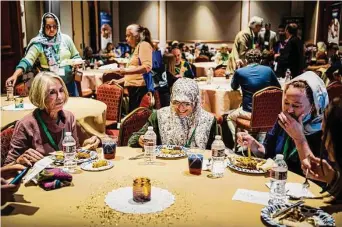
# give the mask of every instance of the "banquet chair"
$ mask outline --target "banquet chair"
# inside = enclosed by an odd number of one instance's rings
[[[152,109],[154,107],[155,103],[154,94],[153,96],[152,92],[147,92],[143,97],[140,103],[139,107],[143,107]]]
[[[340,82],[334,82],[330,84],[327,86],[327,90],[330,103],[333,99],[342,95],[342,83]]]
[[[124,76],[119,75],[121,74],[113,73],[104,73],[102,78],[103,82],[104,83],[112,80],[113,79],[117,80],[122,78]]]
[[[119,135],[118,140],[118,146],[127,146],[129,138],[131,137],[133,133],[139,131],[146,123],[148,119],[152,113],[152,110],[149,109],[144,107],[138,107],[138,108],[134,110],[124,118],[121,122]]]
[[[83,73],[79,71],[76,70],[72,73],[74,74],[74,78],[76,85],[76,87],[80,97],[87,97],[89,98],[93,96],[94,94],[92,90],[91,89],[83,90],[82,89],[81,84],[83,76]]]
[[[155,109],[160,109],[161,108],[161,104],[160,95],[159,91],[155,91],[154,94],[155,105],[154,106]]]
[[[209,62],[210,61],[208,57],[204,55],[202,55],[198,56],[195,60],[195,63],[202,62]]]
[[[114,135],[118,136],[119,132],[116,128],[117,128],[117,123],[120,122],[121,118],[121,109],[123,97],[123,89],[120,85],[116,84],[111,84],[105,83],[101,85],[100,85],[97,90],[97,100],[101,101],[107,105],[106,116],[106,133],[110,135]]]
[[[234,149],[236,152],[237,139],[237,135],[238,129],[243,129],[247,130],[251,134],[256,134],[262,132],[266,132],[270,130],[273,126],[277,119],[278,115],[282,109],[282,90],[277,87],[271,86],[261,90],[257,92],[253,95],[251,119],[250,120],[238,117],[236,120],[235,137],[235,142]]]
[[[13,135],[14,133],[15,125],[17,121],[15,121],[8,124],[1,129],[1,135],[0,133],[1,141],[1,167],[2,167],[5,161],[9,151],[10,151],[11,145],[10,143]]]

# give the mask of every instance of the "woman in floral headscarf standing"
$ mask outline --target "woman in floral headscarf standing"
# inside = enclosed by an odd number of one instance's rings
[[[39,71],[50,71],[54,72],[62,78],[66,85],[70,96],[78,96],[78,94],[72,73],[72,69],[71,65],[63,66],[61,64],[63,60],[72,59],[81,59],[81,58],[72,40],[68,35],[61,33],[59,19],[52,13],[45,13],[42,18],[41,27],[37,36],[31,40],[28,46],[27,46],[25,55],[18,64],[14,73],[6,82],[6,86],[14,86],[18,77],[22,75],[32,68],[37,59],[39,60]]]
[[[263,156],[267,158],[272,158],[279,154],[283,154],[290,170],[301,175],[301,164],[306,164],[308,154],[295,147],[301,147],[304,142],[310,146],[312,152],[315,156],[319,156],[320,152],[322,132],[322,125],[323,113],[329,102],[326,88],[323,81],[313,72],[308,71],[295,78],[285,85],[283,96],[283,104],[282,111],[278,116],[278,120],[272,129],[267,134],[263,145],[245,132],[238,133],[238,141],[240,145],[246,145],[251,148],[252,152],[258,156]]]
[[[202,149],[210,149],[217,133],[217,126],[215,117],[211,114],[202,109],[200,101],[198,84],[194,80],[187,78],[180,78],[173,84],[170,106],[162,108],[153,112],[148,121],[141,130],[132,135],[128,142],[129,146],[135,147],[139,146],[143,146],[143,136],[146,132],[149,126],[153,126],[153,130],[157,135],[157,145],[174,145],[190,147],[198,147]]]

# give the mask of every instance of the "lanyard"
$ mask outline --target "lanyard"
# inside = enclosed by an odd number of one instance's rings
[[[37,110],[37,111],[35,115],[38,121],[38,122],[43,129],[43,130],[45,134],[48,138],[50,144],[55,150],[56,151],[60,150],[59,149],[59,148],[56,144],[51,135],[51,134],[48,129],[46,125],[42,119],[41,116],[41,110]],[[64,132],[64,130],[62,131]],[[62,134],[64,135],[64,133]]]
[[[297,150],[298,149],[294,148],[290,151],[289,147],[289,145],[291,138],[292,137],[288,136],[284,145],[283,152],[285,162],[286,161],[290,159],[290,157],[294,155],[297,151]],[[289,150],[290,152],[289,154]]]
[[[196,127],[193,131],[191,136],[189,140],[186,142],[185,146],[186,148],[190,148],[191,143],[194,137],[196,131]]]

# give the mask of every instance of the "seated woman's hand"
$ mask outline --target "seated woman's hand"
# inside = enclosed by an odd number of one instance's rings
[[[20,184],[17,185],[9,184],[8,183],[5,179],[1,178],[1,205],[4,205],[6,202],[11,201],[12,198],[14,193],[17,192],[20,186]]]
[[[282,112],[278,115],[279,119],[278,122],[279,124],[287,133],[293,140],[301,141],[305,140],[305,136],[303,130],[303,124],[302,122],[304,115],[303,113],[300,117],[299,115],[298,121],[289,114],[286,112]]]
[[[246,132],[238,132],[237,135],[237,141],[240,146],[246,146],[250,147],[253,143],[255,139],[250,135]]]
[[[323,159],[321,163],[321,159],[316,157],[311,157],[310,160],[311,165],[311,169],[309,169],[308,176],[308,178],[319,181],[329,183],[329,184],[332,183],[333,180],[335,175],[335,171],[332,167],[327,161]],[[306,174],[306,172],[304,169],[304,174]],[[323,172],[322,170],[323,168]]]
[[[42,154],[35,150],[30,148],[30,149],[27,150],[21,155],[17,158],[16,163],[23,165],[27,165],[31,166],[36,162],[40,160],[45,157]]]
[[[83,146],[85,149],[94,150],[98,147],[100,143],[100,139],[96,136],[92,136],[91,138],[87,139],[83,142]]]
[[[22,165],[18,164],[13,164],[15,165],[9,165],[1,167],[0,171],[1,173],[1,177],[7,180],[7,179],[15,177],[19,172],[20,171],[24,170],[26,167]]]
[[[141,147],[144,147],[144,136],[142,136],[144,135],[140,136],[138,142]]]

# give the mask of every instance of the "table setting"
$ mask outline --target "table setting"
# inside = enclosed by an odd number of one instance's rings
[[[285,226],[284,223],[293,222],[301,225],[315,223],[307,226],[337,226],[342,214],[330,215],[319,208],[322,204],[321,199],[314,199],[321,188],[311,182],[307,194],[301,194],[301,204],[295,209],[289,209],[273,219],[273,215],[299,201],[289,199],[285,205],[269,205],[269,178],[265,178],[266,174],[248,174],[231,169],[228,164],[231,157],[238,156],[228,149],[224,153],[226,165],[224,169],[224,175],[219,178],[210,178],[213,152],[197,148],[184,148],[180,146],[168,145],[156,146],[155,154],[156,158],[154,162],[144,165],[144,153],[141,148],[117,147],[111,151],[104,152],[104,145],[96,151],[97,158],[80,164],[81,172],[71,173],[72,181],[60,190],[51,190],[51,195],[63,193],[64,198],[71,201],[65,209],[61,209],[63,205],[53,200],[49,203],[55,215],[59,215],[58,226],[68,222],[74,226],[93,226],[97,224],[104,226],[129,226],[133,223],[139,226],[180,226],[184,224],[192,226],[201,226],[205,225],[226,226],[229,219],[229,225],[240,226],[253,226],[257,225],[278,226]],[[24,221],[26,226],[43,226],[48,223],[42,218],[52,212],[48,209],[42,209],[32,216],[19,215],[15,218],[6,217],[2,220],[4,224],[11,222],[13,224]],[[41,207],[45,196],[33,187],[22,187],[18,192],[24,194],[26,199],[30,201],[34,206]],[[288,172],[288,181],[286,185],[287,194],[300,195],[304,179],[298,175]],[[102,171],[83,170],[82,165],[90,165],[99,160],[111,161],[114,165],[110,168]],[[105,159],[104,155],[114,153],[110,159]],[[241,219],[247,211],[249,219]],[[185,153],[180,157],[174,157],[171,155],[179,155],[181,151]],[[71,220],[72,216],[79,216],[79,218]],[[301,221],[297,223],[296,219],[297,215]],[[159,157],[161,153],[168,156]],[[303,197],[313,197],[311,200]]]

